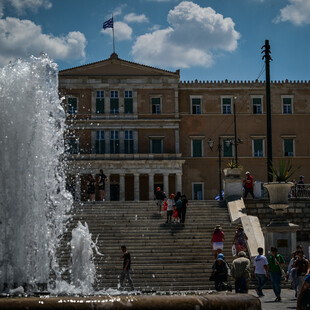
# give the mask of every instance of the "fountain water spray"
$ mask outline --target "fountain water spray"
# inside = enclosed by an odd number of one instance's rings
[[[68,213],[72,204],[72,196],[65,188],[64,165],[64,144],[63,135],[65,123],[65,114],[58,96],[58,76],[57,65],[50,60],[46,55],[42,55],[38,58],[33,57],[26,61],[18,61],[5,67],[0,70],[0,166],[1,172],[0,187],[0,290],[7,283],[9,287],[26,284],[34,288],[40,283],[48,283],[52,268],[58,280],[61,275],[56,256],[56,250],[65,228]]]

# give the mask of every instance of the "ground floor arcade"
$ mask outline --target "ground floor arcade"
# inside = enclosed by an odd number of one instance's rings
[[[154,190],[159,186],[168,194],[177,192],[178,191],[182,192],[182,165],[185,161],[178,159],[172,160],[168,160],[143,160],[139,161],[127,160],[109,160],[88,162],[80,161],[74,161],[69,165],[70,169],[68,174],[67,187],[72,193],[75,200],[87,201],[89,198],[87,192],[87,179],[89,174],[98,179],[100,168],[109,179],[105,185],[106,201],[128,201],[151,200],[154,198]],[[96,184],[96,200],[99,200],[99,190]]]

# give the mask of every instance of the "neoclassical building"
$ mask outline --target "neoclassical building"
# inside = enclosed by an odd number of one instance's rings
[[[238,159],[241,165],[252,174],[256,181],[267,182],[265,83],[257,80],[250,82],[227,81],[207,82],[180,82],[180,70],[173,72],[122,60],[114,53],[108,59],[59,72],[59,89],[67,114],[67,123],[66,142],[68,154],[68,185],[77,200],[87,200],[86,185],[88,175],[98,176],[100,168],[110,178],[106,186],[107,200],[117,200],[124,201],[153,199],[154,190],[158,185],[167,193],[183,192],[190,199],[213,199],[219,193],[219,154],[223,169],[235,156],[235,127],[237,133]],[[281,158],[289,158],[295,167],[302,166],[298,173],[305,175],[305,183],[310,183],[310,82],[302,82],[280,81],[271,83],[273,157],[275,162]],[[210,148],[210,140],[214,141],[214,147]],[[234,122],[234,106],[236,118]]]

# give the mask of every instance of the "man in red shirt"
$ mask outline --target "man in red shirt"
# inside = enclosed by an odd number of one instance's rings
[[[253,178],[248,170],[246,173],[246,179],[244,181],[244,198],[246,198],[248,194],[249,192],[254,200],[254,194],[253,190],[254,190]]]

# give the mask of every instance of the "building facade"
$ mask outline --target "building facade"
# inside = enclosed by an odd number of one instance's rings
[[[167,193],[183,192],[190,199],[214,199],[219,192],[219,156],[220,154],[222,167],[235,158],[235,131],[237,135],[238,162],[246,169],[250,171],[256,181],[267,182],[265,83],[260,81],[244,82],[232,82],[228,81],[216,82],[180,82],[180,73],[163,70],[119,59],[117,54],[112,54],[109,59],[59,72],[59,89],[67,114],[66,144],[68,153],[68,186],[77,200],[87,200],[87,178],[89,174],[97,176],[101,168],[110,180],[106,185],[106,198],[113,201],[148,200],[153,199],[155,187],[159,186]],[[305,184],[310,176],[310,139],[309,135],[310,123],[310,82],[271,82],[273,162],[284,157],[290,159],[293,165],[302,167],[298,173],[305,175]],[[210,140],[214,141],[214,146],[210,149]]]

